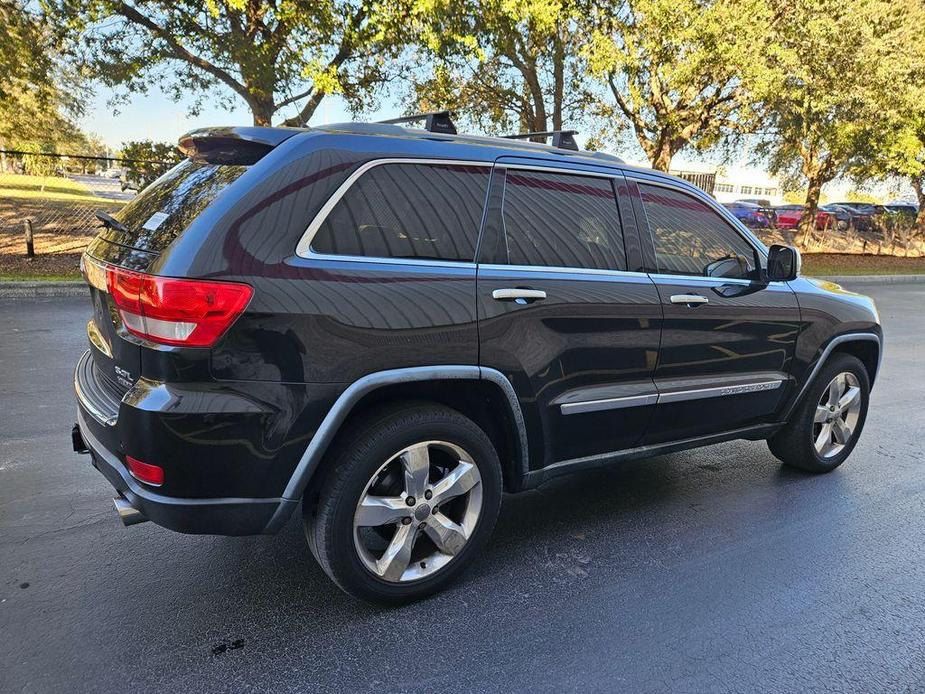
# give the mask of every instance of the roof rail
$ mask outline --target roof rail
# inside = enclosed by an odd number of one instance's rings
[[[523,133],[501,136],[507,139],[526,139],[534,137],[552,137],[552,146],[556,148],[567,149],[576,151],[580,150],[574,138],[578,131],[572,130],[559,130],[557,131],[540,131]]]
[[[453,135],[457,134],[457,130],[451,119],[453,113],[447,110],[423,113],[377,121],[378,123],[387,124],[401,124],[421,121],[425,120],[425,128],[427,131]]]

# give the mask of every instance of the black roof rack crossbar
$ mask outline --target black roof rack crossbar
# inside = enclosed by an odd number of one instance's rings
[[[578,131],[572,130],[561,130],[557,131],[538,131],[501,136],[507,139],[526,139],[536,137],[552,137],[552,146],[558,148],[578,151],[579,148],[574,138]]]
[[[423,120],[425,121],[425,128],[427,131],[453,135],[457,134],[457,130],[451,119],[452,113],[447,110],[423,113],[378,121],[383,124],[400,124],[416,122]]]

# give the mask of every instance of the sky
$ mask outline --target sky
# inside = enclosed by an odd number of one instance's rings
[[[151,139],[157,141],[176,142],[182,134],[198,127],[232,125],[252,125],[251,112],[242,104],[232,111],[216,107],[205,107],[198,116],[188,116],[188,101],[176,103],[155,89],[149,95],[133,94],[127,103],[114,108],[106,104],[112,92],[103,87],[96,87],[92,104],[80,124],[84,130],[97,135],[113,150],[118,149],[122,143],[133,140]],[[347,110],[342,100],[335,96],[325,98],[308,125],[355,120]],[[371,114],[369,120],[383,119],[400,115],[399,110],[389,105]],[[283,115],[288,117],[296,113],[295,107]]]

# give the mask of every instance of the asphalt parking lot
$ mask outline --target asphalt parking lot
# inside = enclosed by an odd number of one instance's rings
[[[864,434],[852,458],[832,475],[810,476],[783,469],[762,443],[735,442],[556,480],[535,491],[506,498],[491,548],[472,571],[446,593],[410,607],[386,610],[359,603],[334,588],[310,556],[295,517],[278,537],[235,538],[182,536],[148,523],[124,529],[113,512],[110,487],[85,457],[71,453],[69,436],[74,417],[72,367],[85,345],[86,299],[0,299],[0,692],[149,691],[766,691],[925,691],[925,284],[863,287],[876,298],[883,318],[887,349]]]

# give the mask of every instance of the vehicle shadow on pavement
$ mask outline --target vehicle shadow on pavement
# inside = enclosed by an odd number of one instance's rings
[[[463,577],[446,592],[423,602],[446,604],[491,600],[501,604],[515,599],[526,590],[534,595],[577,585],[594,573],[619,576],[620,572],[637,570],[647,562],[659,563],[658,555],[674,556],[678,544],[701,542],[700,535],[712,538],[727,532],[729,524],[741,524],[742,500],[756,495],[766,503],[799,506],[785,488],[822,479],[784,468],[764,448],[752,443],[740,443],[622,463],[584,474],[558,478],[530,492],[505,496],[495,532],[487,551]],[[298,510],[277,537],[217,538],[223,551],[209,554],[201,571],[221,575],[233,583],[260,588],[247,594],[247,611],[262,615],[294,611],[309,619],[371,618],[393,610],[427,611],[419,605],[391,609],[369,605],[344,594],[331,582],[311,556],[304,538]],[[838,475],[828,475],[824,484],[838,485]]]

